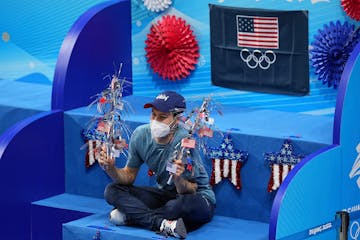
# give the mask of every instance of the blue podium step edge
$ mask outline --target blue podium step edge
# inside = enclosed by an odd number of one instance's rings
[[[52,87],[51,82],[48,84],[42,84],[18,81],[16,80],[6,80],[0,78],[0,134],[1,136],[4,132],[15,124],[27,118],[43,112],[51,110],[51,95]],[[33,74],[33,78],[41,78],[41,75]],[[23,80],[26,81],[25,77]]]
[[[223,106],[216,110],[221,110],[221,114],[216,111],[212,111],[211,115],[215,120],[215,127],[223,132],[232,132],[243,135],[267,137],[283,139],[286,138],[292,138],[298,141],[328,145],[332,144],[333,120],[333,116],[321,116],[298,113],[264,109],[239,108],[233,107]],[[126,117],[126,121],[131,122],[137,122],[141,124],[149,122],[151,110],[143,108],[144,103],[149,102],[152,98],[131,95],[123,98],[128,104],[130,109]],[[90,118],[98,114],[95,105],[91,107],[83,107],[70,110],[65,112],[65,115],[73,116],[75,118],[82,116],[87,116]],[[188,103],[188,110],[192,109],[200,104]]]
[[[51,110],[51,103],[52,85],[50,81],[49,84],[41,84],[21,81],[11,80],[0,80],[0,106],[5,106],[12,107],[15,109],[30,109],[42,111],[47,111]]]
[[[95,214],[90,216],[63,224],[63,240],[86,239],[94,239],[98,233],[101,239],[113,240],[124,239],[128,240],[151,239],[165,239],[167,238],[152,231],[135,227],[123,226],[114,226],[109,222],[107,214]],[[195,231],[188,233],[187,240],[215,239],[220,240],[238,239],[247,240],[263,240],[268,239],[268,229],[269,225],[266,223],[222,216],[214,216],[213,220]]]
[[[40,206],[56,208],[76,211],[90,213],[94,214],[99,213],[108,213],[112,210],[112,206],[108,205],[104,199],[85,196],[73,194],[64,193],[62,194],[53,196],[48,198],[33,202],[32,204],[38,205]]]

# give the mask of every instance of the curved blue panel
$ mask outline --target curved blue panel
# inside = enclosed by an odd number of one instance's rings
[[[130,1],[111,1],[100,4],[92,8],[82,15],[75,23],[65,38],[59,54],[54,76],[52,95],[52,109],[60,109],[67,110],[82,106],[89,105],[91,97],[100,92],[110,83],[103,78],[117,72],[120,64],[123,63],[121,77],[125,77],[131,81],[131,32]],[[130,86],[125,91],[124,95],[129,95],[133,92]]]
[[[30,239],[30,203],[35,200],[64,192],[64,171],[63,120],[63,112],[59,111],[53,111],[51,112],[44,112],[28,118],[14,125],[1,135],[0,140],[0,160],[1,166],[0,183],[0,187],[2,195],[0,199],[0,209],[2,221],[1,228],[1,239]]]
[[[272,208],[269,229],[269,239],[278,239],[307,229],[334,219],[335,213],[339,209],[341,196],[340,192],[341,188],[341,183],[339,180],[341,175],[340,168],[341,170],[340,151],[340,147],[333,145],[325,148],[305,158],[290,172],[281,185],[275,197]]]
[[[355,206],[360,207],[360,180],[358,175],[360,170],[359,166],[360,156],[360,112],[359,108],[360,104],[360,94],[359,96],[360,83],[359,79],[360,73],[360,42],[352,53],[345,67],[341,81],[344,81],[343,91],[347,91],[343,99],[342,99],[340,112],[336,114],[336,118],[341,112],[341,119],[335,122],[336,126],[336,129],[340,129],[340,133],[337,137],[337,140],[342,147],[342,187],[344,191],[342,203],[342,208],[347,209],[351,209]]]
[[[355,62],[360,56],[360,42],[354,49],[347,62],[343,71],[340,84],[339,89],[336,105],[334,120],[334,131],[333,140],[334,144],[340,144],[340,128],[342,123],[342,118],[347,117],[349,114],[353,116],[353,112],[344,112],[344,106],[345,96],[350,94],[346,91],[351,91],[351,98],[349,96],[348,99],[358,98],[356,97],[358,93],[354,91],[359,89],[349,88],[349,81],[352,74],[354,79],[355,75],[358,77],[359,68],[354,67],[360,64]],[[359,105],[355,106],[358,107]]]
[[[343,209],[358,209],[353,206],[360,206],[360,185],[356,178],[351,177],[350,173],[359,155],[357,147],[360,143],[360,110],[359,112],[360,98],[358,91],[360,84],[358,77],[360,74],[360,44],[358,44],[352,53],[345,67],[340,84],[339,93],[337,100],[333,132],[333,141],[334,145],[310,156],[305,159],[291,171],[279,189],[274,201],[269,229],[270,234],[269,239],[276,239],[290,235],[324,223],[333,220],[336,212]],[[334,231],[328,233],[319,235],[317,239],[331,239],[335,238]]]

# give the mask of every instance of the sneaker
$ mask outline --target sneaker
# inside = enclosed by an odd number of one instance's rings
[[[164,219],[161,224],[160,228],[160,232],[166,235],[167,236],[171,235],[177,238],[185,239],[187,235],[187,231],[182,218],[177,219],[179,220],[170,220]]]
[[[109,220],[112,224],[117,225],[125,225],[125,222],[126,218],[125,214],[121,212],[117,209],[113,209],[110,213],[109,216]]]

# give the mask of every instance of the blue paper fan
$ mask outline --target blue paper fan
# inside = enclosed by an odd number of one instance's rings
[[[319,75],[318,79],[324,84],[327,84],[330,88],[332,85],[335,89],[339,84],[344,67],[349,56],[357,43],[359,42],[360,38],[359,29],[355,29],[355,25],[346,22],[342,24],[338,21],[335,23],[330,21],[329,25],[325,24],[323,29],[318,29],[318,34],[314,36],[314,41],[312,42],[311,59],[312,65],[315,69],[315,74]]]

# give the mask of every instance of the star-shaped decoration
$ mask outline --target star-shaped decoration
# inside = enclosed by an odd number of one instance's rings
[[[285,140],[280,149],[279,152],[272,152],[264,154],[265,160],[270,166],[271,170],[271,175],[268,184],[268,192],[271,192],[277,190],[288,174],[291,169],[305,157],[301,155],[296,155],[293,150],[293,146],[290,140]]]
[[[233,145],[231,136],[229,134],[224,137],[224,138],[219,148],[210,148],[209,155],[210,158],[219,159],[237,160],[242,162],[246,161],[248,157],[248,153],[247,152],[235,149]]]
[[[240,170],[245,162],[247,161],[248,156],[248,152],[238,150],[234,148],[232,141],[231,135],[225,135],[219,148],[210,148],[208,155],[212,160],[212,173],[210,179],[210,184],[213,186],[219,183],[224,179],[228,179],[236,188],[236,189],[240,190],[242,186],[240,174]]]
[[[305,157],[302,155],[296,155],[293,150],[293,146],[291,140],[287,139],[286,139],[282,145],[279,152],[275,152],[265,153],[264,155],[266,163],[267,162],[270,164],[284,164],[295,165],[303,159]]]

